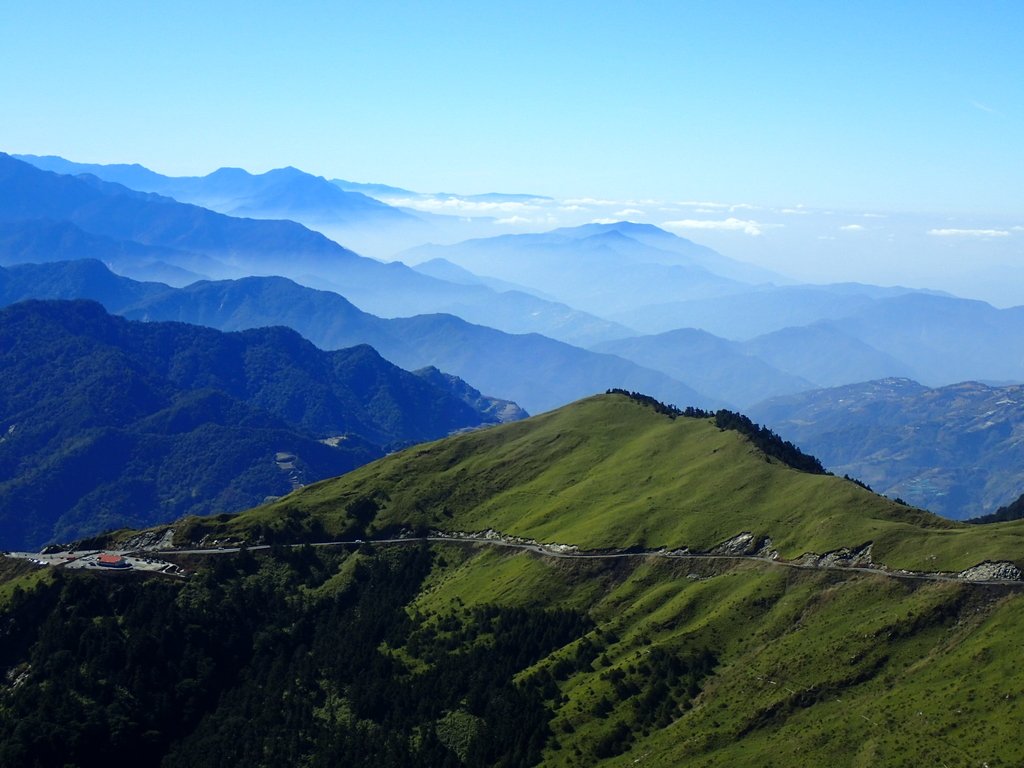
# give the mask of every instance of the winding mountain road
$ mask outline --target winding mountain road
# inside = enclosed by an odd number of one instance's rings
[[[558,545],[547,545],[534,542],[522,542],[496,538],[452,535],[448,536],[435,536],[375,539],[369,540],[356,539],[309,543],[314,547],[355,546],[366,544],[394,544],[405,545],[429,542],[478,544],[522,550],[546,557],[581,560],[602,560],[636,558],[660,558],[674,560],[713,561],[750,561],[799,570],[829,570],[910,580],[950,582],[979,585],[1024,587],[1024,581],[1005,579],[995,580],[967,579],[955,574],[932,572],[914,572],[902,570],[891,570],[879,567],[811,564],[780,560],[753,554],[732,554],[698,553],[658,550],[595,552],[580,552]],[[275,545],[263,545],[184,549],[165,549],[147,550],[151,555],[209,555],[237,553],[243,550],[252,551],[269,550]],[[299,547],[306,544],[293,544],[284,546]]]

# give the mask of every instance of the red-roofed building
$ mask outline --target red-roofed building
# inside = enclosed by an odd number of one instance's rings
[[[131,567],[127,560],[121,556],[107,553],[101,553],[98,558],[98,563],[100,566],[114,568],[124,568]]]

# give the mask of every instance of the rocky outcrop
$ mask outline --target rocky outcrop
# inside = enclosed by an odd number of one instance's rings
[[[824,554],[806,553],[795,560],[795,564],[811,567],[827,568],[832,567],[852,567],[884,569],[884,566],[874,563],[871,553],[873,543],[869,543],[854,549],[844,547]]]
[[[431,531],[429,535],[441,538],[478,540],[485,540],[517,545],[535,547],[558,554],[579,553],[579,547],[574,545],[555,543],[541,543],[534,539],[529,539],[522,537],[503,534],[493,529],[470,533],[462,532],[448,532],[437,530]]]
[[[743,532],[723,542],[710,550],[710,554],[717,555],[735,555],[737,556],[748,555],[757,549],[753,534],[749,532]]]
[[[169,527],[164,529],[160,529],[143,532],[122,542],[119,547],[124,551],[157,550],[164,550],[172,548],[173,544],[174,529]]]
[[[1019,581],[1024,580],[1024,575],[1017,566],[1009,562],[994,562],[986,561],[982,563],[967,569],[957,574],[956,577],[967,581]]]

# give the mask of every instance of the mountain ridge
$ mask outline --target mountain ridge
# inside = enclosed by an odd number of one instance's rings
[[[611,355],[594,353],[537,335],[509,334],[446,315],[415,316],[410,318],[385,319],[366,313],[338,294],[303,287],[284,277],[253,277],[232,281],[202,281],[185,288],[142,291],[123,278],[93,274],[87,282],[75,277],[70,287],[64,285],[60,276],[65,269],[80,275],[82,266],[53,264],[0,269],[0,298],[4,303],[26,298],[46,298],[55,291],[61,297],[106,299],[108,290],[115,293],[107,308],[135,319],[188,321],[232,331],[270,323],[291,326],[325,350],[367,342],[391,361],[409,370],[431,365],[460,376],[488,394],[515,401],[531,412],[538,412],[613,386],[648,391],[667,401],[714,405],[716,401],[665,375]],[[138,294],[136,301],[120,303],[120,297]],[[90,272],[99,273],[98,265],[91,265]]]
[[[340,474],[401,445],[524,415],[513,405],[486,398],[454,378],[417,376],[386,362],[367,345],[331,353],[320,351],[294,331],[280,327],[229,333],[178,323],[139,323],[110,315],[96,302],[26,301],[0,310],[0,358],[5,374],[0,389],[0,534],[7,546],[38,546],[55,538],[76,538],[118,525],[165,521],[189,511],[235,511],[313,480]]]

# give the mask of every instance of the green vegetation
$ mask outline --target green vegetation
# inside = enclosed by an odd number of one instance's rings
[[[0,693],[0,764],[13,766],[100,765],[117,752],[144,766],[371,765],[394,766],[535,765],[548,738],[550,677],[517,674],[586,633],[593,625],[583,613],[563,609],[485,605],[437,614],[403,610],[434,565],[430,549],[385,550],[369,556],[301,549],[279,549],[258,559],[248,554],[219,558],[185,584],[156,579],[106,578],[99,574],[62,572],[50,583],[13,598],[0,637],[0,663],[11,681]]]
[[[1016,658],[1024,617],[1024,591],[1019,586],[905,580],[868,572],[783,568],[764,561],[639,557],[569,559],[466,542],[411,542],[342,548],[284,547],[198,557],[188,580],[66,570],[32,585],[33,574],[14,567],[0,614],[0,765],[91,765],[117,751],[143,766],[624,766],[1015,766],[1023,763],[1024,677]],[[355,535],[365,538],[400,529],[487,529],[590,548],[713,546],[743,531],[770,538],[785,558],[871,542],[875,558],[894,567],[953,571],[985,560],[1021,560],[1022,525],[966,526],[890,502],[845,479],[795,470],[702,413],[671,417],[629,397],[611,393],[523,422],[416,447],[241,515],[191,519],[177,529],[179,540],[231,536],[244,539]]]
[[[767,455],[778,459],[792,468],[816,474],[826,474],[825,470],[818,459],[803,452],[791,442],[784,440],[771,430],[755,423],[745,415],[724,409],[712,412],[690,406],[684,409],[662,403],[647,395],[620,389],[610,389],[606,394],[621,394],[652,408],[658,413],[674,418],[681,416],[693,418],[714,418],[715,425],[722,429],[730,429],[746,436],[753,444]]]
[[[140,527],[196,514],[239,511],[292,491],[295,485],[341,474],[394,448],[496,420],[449,391],[457,385],[441,377],[447,390],[390,364],[367,346],[325,353],[286,328],[267,328],[230,334],[180,323],[141,323],[110,316],[91,302],[26,302],[0,310],[0,504],[0,543],[14,549],[37,548],[50,541],[67,541],[122,526]],[[340,436],[335,445],[323,445],[321,438]]]
[[[594,397],[523,422],[414,447],[337,478],[310,486],[280,501],[219,522],[202,521],[204,534],[256,541],[282,531],[295,536],[315,524],[321,537],[375,535],[399,529],[477,531],[492,528],[506,534],[600,550],[632,547],[707,550],[745,531],[757,540],[769,538],[782,557],[792,560],[807,552],[821,553],[872,543],[873,560],[892,568],[933,571],[960,571],[987,560],[1024,563],[1024,525],[981,528],[960,524],[889,501],[841,478],[798,471],[765,454],[736,431],[718,429],[710,418],[691,417],[671,418],[629,398],[614,394]],[[372,502],[376,510],[370,523],[356,512]]]
[[[71,571],[17,595],[5,609],[0,642],[0,764],[21,766],[94,765],[116,750],[143,766],[403,765],[422,766],[549,765],[745,765],[1019,765],[1024,749],[1015,735],[1024,710],[1016,651],[1024,600],[1014,588],[896,581],[879,575],[779,569],[764,565],[648,559],[568,561],[471,545],[409,543],[350,551],[301,548],[208,557],[188,582]]]

